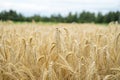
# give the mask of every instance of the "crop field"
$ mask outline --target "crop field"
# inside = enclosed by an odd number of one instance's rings
[[[120,26],[119,24],[115,24],[101,25],[90,23],[92,24],[79,24],[73,23],[69,24],[61,23],[54,24],[34,23],[36,22],[30,23],[22,23],[4,22],[0,22],[0,80],[120,80]]]

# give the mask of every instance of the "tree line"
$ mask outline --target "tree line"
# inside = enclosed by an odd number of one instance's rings
[[[13,10],[8,10],[10,11],[1,11],[0,14],[0,20],[5,21],[9,20],[17,22],[18,21],[23,22],[27,21],[25,22],[31,22],[33,21],[38,22],[42,21],[43,22],[55,22],[70,23],[74,22],[79,23],[108,23],[114,21],[118,21],[120,24],[120,11],[112,12],[112,11],[105,14],[104,15],[100,12],[96,14],[91,12],[85,11],[84,11],[80,13],[74,13],[74,14],[70,12],[68,15],[63,17],[61,14],[56,15],[52,15],[49,17],[37,15],[32,16],[28,17],[25,16],[20,13],[17,13],[17,12]]]

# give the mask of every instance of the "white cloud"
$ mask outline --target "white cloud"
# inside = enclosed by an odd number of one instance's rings
[[[65,15],[69,12],[81,12],[83,10],[91,11],[92,12],[96,12],[100,11],[104,13],[110,11],[114,11],[119,10],[120,12],[120,0],[18,0],[20,1],[16,0],[0,0],[0,11],[5,10],[13,9],[14,10],[18,10],[16,11],[21,12],[26,15],[32,15],[36,13],[37,14],[47,15],[60,13],[64,15]]]

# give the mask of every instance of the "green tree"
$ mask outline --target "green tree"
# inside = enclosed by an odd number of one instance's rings
[[[80,15],[79,18],[79,22],[83,23],[88,22],[86,23],[95,22],[95,14],[93,13],[83,11]]]
[[[37,22],[41,21],[41,17],[39,15],[35,15],[30,18],[35,21],[36,22]]]
[[[96,19],[96,23],[103,23],[103,20],[104,18],[101,12],[100,11],[97,15]]]
[[[66,22],[70,23],[73,22],[78,22],[78,17],[77,13],[73,14],[70,12],[66,18]]]

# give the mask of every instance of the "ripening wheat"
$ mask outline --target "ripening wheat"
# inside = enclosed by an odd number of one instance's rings
[[[63,24],[47,25],[36,23],[20,23],[22,24],[17,23],[17,24],[10,22],[0,22],[0,80],[120,80],[120,25],[116,24],[111,24],[107,26],[102,25],[88,24]]]

